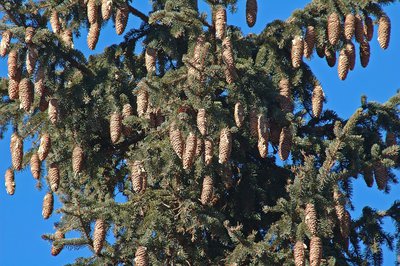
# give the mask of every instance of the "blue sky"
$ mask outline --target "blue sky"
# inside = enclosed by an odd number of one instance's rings
[[[72,250],[64,249],[56,258],[50,255],[50,244],[40,238],[43,233],[52,233],[54,224],[60,216],[54,214],[49,220],[43,220],[41,213],[42,200],[46,192],[46,188],[40,191],[35,188],[36,182],[31,175],[29,169],[16,173],[16,191],[14,196],[7,195],[4,187],[0,192],[0,266],[34,265],[49,266],[62,265],[73,262],[76,257],[90,255],[86,248],[78,250]],[[324,59],[320,59],[316,56],[309,62],[314,72],[321,82],[328,100],[327,107],[334,110],[344,117],[350,116],[360,104],[361,95],[367,95],[369,101],[384,102],[400,88],[400,78],[398,72],[398,62],[400,62],[400,51],[396,48],[400,46],[400,34],[396,34],[400,27],[399,4],[384,8],[392,22],[392,38],[388,50],[384,51],[380,48],[376,39],[376,27],[374,38],[371,44],[371,58],[369,66],[365,69],[361,67],[358,60],[355,71],[350,72],[346,81],[340,81],[337,75],[337,69],[328,67]],[[241,0],[236,14],[228,14],[228,23],[240,26],[245,33],[258,33],[264,28],[266,24],[277,18],[286,19],[294,9],[303,7],[308,1],[299,0],[293,1],[271,0],[259,2],[258,21],[252,29],[248,28],[245,22],[245,1]],[[361,212],[363,206],[368,205],[378,209],[388,208],[394,200],[399,199],[400,191],[400,185],[394,186],[390,195],[386,195],[374,188],[366,188],[362,177],[354,182],[354,201],[356,208],[352,213],[352,217],[357,217]],[[75,46],[88,54],[99,52],[112,42],[119,42],[122,38],[116,35],[110,23],[101,33],[96,52],[88,51],[86,43],[86,32],[82,32],[82,37],[75,41]],[[0,141],[0,172],[2,176],[11,163],[9,152],[9,142],[10,134],[6,134],[6,138]],[[384,265],[393,265],[395,260],[395,253],[386,252]],[[0,59],[0,76],[7,76],[6,59]],[[134,1],[133,6],[145,11],[150,7],[143,1]],[[140,21],[130,15],[129,22],[130,26],[138,25]],[[384,226],[390,230],[394,230],[393,224],[388,220]],[[205,8],[205,4],[200,4],[200,8]]]

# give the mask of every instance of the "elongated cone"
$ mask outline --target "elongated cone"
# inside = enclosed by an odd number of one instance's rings
[[[387,49],[389,45],[391,32],[391,22],[388,16],[384,15],[379,18],[378,35],[378,41],[382,49]]]
[[[305,213],[305,222],[309,231],[312,235],[317,235],[317,215],[314,204],[310,203],[308,203],[306,204]]]
[[[397,141],[397,139],[395,133],[388,131],[386,135],[386,144],[388,147],[393,146],[398,144]],[[389,157],[394,160],[396,162],[398,159],[398,153],[395,153],[397,154]]]
[[[246,21],[249,27],[253,27],[254,26],[256,22],[258,6],[257,5],[257,0],[247,0],[246,3]]]
[[[63,245],[61,245],[55,246],[53,243],[51,250],[51,252],[52,256],[56,256],[62,251],[63,247]],[[55,233],[55,240],[57,240],[65,238],[65,234],[62,231],[58,230]]]
[[[50,23],[52,30],[55,34],[59,34],[60,33],[61,25],[58,14],[59,13],[55,10],[53,10],[51,14],[50,21]]]
[[[145,53],[145,63],[146,69],[148,73],[152,73],[156,71],[156,59],[157,51],[154,49],[150,47],[147,47]]]
[[[326,47],[325,50],[325,56],[327,63],[329,67],[333,67],[336,63],[336,52]]]
[[[280,138],[280,134],[282,129],[276,121],[272,121],[270,125],[270,139],[272,144],[274,145],[278,145],[279,143]]]
[[[37,59],[38,57],[38,53],[37,49],[31,46],[30,46],[27,51],[26,58],[26,69],[29,75],[30,73],[30,76],[33,72],[35,68]]]
[[[262,158],[266,158],[266,157],[268,153],[268,139],[269,141],[268,126],[269,128],[268,122],[265,116],[265,115],[262,114],[258,116],[258,147],[259,153]]]
[[[317,54],[320,58],[324,58],[325,56],[325,44],[321,43],[323,44],[317,42],[316,46],[316,50]]]
[[[100,26],[99,22],[96,21],[90,25],[87,37],[87,43],[90,50],[94,50],[97,44],[99,38],[100,32]],[[95,0],[90,0],[93,1]]]
[[[25,33],[25,43],[27,44],[31,44],[32,42],[33,37],[35,32],[35,29],[32,27],[27,27]]]
[[[41,65],[39,65],[36,75],[35,79],[34,88],[35,92],[39,95],[42,96],[44,92],[45,88],[45,68]]]
[[[33,84],[29,79],[25,78],[19,83],[19,91],[20,109],[21,107],[24,111],[29,112],[31,108],[34,98],[34,91]]]
[[[38,155],[39,154],[35,153],[31,156],[30,163],[30,167],[32,175],[35,179],[39,179],[40,178],[41,170],[40,160]]]
[[[171,124],[169,132],[169,136],[171,145],[173,149],[179,158],[182,159],[183,152],[184,148],[184,144],[182,134],[180,130],[174,125],[176,124]]]
[[[6,190],[9,195],[13,195],[15,192],[15,186],[14,174],[13,170],[9,169],[7,169],[5,175],[5,182]]]
[[[252,137],[258,138],[258,127],[257,129],[258,123],[258,119],[257,110],[254,108],[253,107],[250,111],[250,116],[249,114],[250,122],[250,133]]]
[[[138,85],[137,98],[137,113],[139,117],[143,117],[147,112],[149,104],[149,95],[146,86],[144,82],[140,82]]]
[[[50,99],[49,101],[48,112],[48,116],[51,123],[54,124],[57,122],[58,118],[58,100],[56,99]]]
[[[221,40],[225,37],[226,31],[226,12],[225,8],[221,5],[220,5],[216,7],[214,18],[215,18],[215,34],[217,39],[221,39]]]
[[[87,3],[87,15],[89,23],[92,24],[96,23],[98,20],[98,12],[96,2],[96,0],[88,0]]]
[[[372,17],[367,16],[365,17],[364,26],[364,34],[368,41],[371,41],[373,37],[374,33],[374,27],[373,22],[371,18]]]
[[[8,30],[7,30],[2,33],[2,38],[0,44],[0,56],[3,57],[7,54],[9,47],[12,35],[12,33]]]
[[[197,138],[196,146],[195,157],[198,158],[199,156],[201,159],[204,151],[204,140],[201,138]]]
[[[371,168],[372,167],[364,167],[363,171],[363,175],[365,182],[368,187],[372,187],[374,183],[373,172]]]
[[[211,139],[207,138],[204,142],[205,158],[205,165],[207,166],[211,164],[213,156],[213,143]]]
[[[42,208],[42,215],[44,219],[48,219],[51,215],[53,211],[54,202],[54,198],[52,192],[47,192],[45,196],[44,196]]]
[[[360,14],[357,14],[355,18],[355,37],[356,41],[360,43],[364,41],[365,40],[364,35],[364,27],[362,18]]]
[[[316,35],[315,28],[312,26],[308,26],[306,30],[304,41],[304,56],[308,59],[310,59],[314,49],[316,39]]]
[[[100,254],[104,244],[106,233],[106,226],[105,221],[101,219],[97,219],[95,223],[95,225],[93,235],[93,249],[96,254]]]
[[[310,245],[310,266],[318,266],[321,264],[322,254],[322,242],[320,238],[316,236],[314,236],[311,238]]]
[[[345,209],[341,223],[341,228],[340,226],[342,236],[344,239],[348,239],[350,232],[351,221],[351,217],[350,213],[346,210]]]
[[[55,163],[51,163],[48,170],[48,179],[50,186],[51,190],[55,193],[58,189],[60,181],[60,174],[58,165]]]
[[[119,35],[121,35],[124,31],[126,27],[128,21],[129,15],[129,10],[128,5],[124,2],[122,5],[117,8],[116,12],[115,21],[115,25],[116,33]]]
[[[370,46],[368,41],[364,40],[364,41],[360,43],[360,59],[362,67],[366,68],[368,64],[370,59]]]
[[[376,162],[374,168],[375,180],[377,184],[379,190],[384,190],[386,187],[388,179],[388,171],[386,167],[380,162]]]
[[[353,43],[352,42],[348,42],[345,47],[349,62],[349,70],[354,70],[356,59],[355,47]]]
[[[8,85],[8,93],[10,100],[14,100],[19,99],[19,86],[21,75],[19,71],[18,70],[19,75],[18,73],[17,77],[13,78],[10,77]]]
[[[344,31],[345,39],[348,41],[350,41],[353,37],[355,33],[355,18],[354,14],[350,13],[346,15],[344,26]]]
[[[289,156],[291,150],[292,142],[292,133],[290,128],[288,127],[283,127],[280,134],[279,145],[279,155],[281,159],[281,160],[286,161]]]
[[[18,76],[18,50],[14,49],[10,51],[8,57],[8,76],[11,78],[17,78]]]
[[[304,243],[301,241],[297,241],[295,245],[294,244],[294,248],[293,252],[294,256],[295,266],[305,266],[305,256]]]
[[[143,246],[139,246],[136,251],[134,260],[135,262],[135,266],[148,266],[149,264],[149,260],[147,252],[147,248]]]
[[[122,133],[122,118],[120,113],[119,112],[115,112],[111,115],[110,122],[110,134],[112,143],[117,143],[121,137]]]
[[[312,112],[314,117],[316,118],[320,117],[321,113],[322,113],[323,105],[325,98],[325,96],[322,87],[318,84],[316,84],[313,90],[312,97]]]
[[[12,163],[13,168],[18,171],[22,169],[23,149],[23,141],[21,137],[16,133],[13,133],[11,137],[10,147]]]
[[[346,51],[346,49],[342,49],[339,56],[338,69],[338,75],[341,80],[345,80],[348,74],[349,70],[350,63],[349,60],[348,55]]]
[[[327,29],[328,39],[331,45],[336,46],[340,38],[341,31],[340,18],[338,14],[337,13],[333,13],[329,15],[328,20]]]
[[[48,133],[44,133],[46,134],[43,134],[40,140],[40,146],[39,144],[38,154],[40,161],[44,161],[47,157],[51,148],[51,139],[49,134]]]
[[[197,115],[197,126],[201,134],[204,136],[207,134],[207,120],[206,113],[205,109],[199,109]]]
[[[284,78],[280,80],[278,87],[279,87],[280,99],[280,106],[283,112],[288,113],[288,112],[292,112],[294,107],[293,104],[291,96],[291,85],[288,79]]]
[[[203,180],[203,182],[201,194],[201,203],[204,205],[208,205],[211,201],[213,194],[213,180],[211,176],[205,176]]]
[[[194,133],[190,132],[186,140],[185,148],[184,149],[182,161],[183,161],[183,169],[189,169],[193,164],[196,150],[197,144],[197,138],[195,134]]]
[[[103,20],[107,20],[111,17],[112,11],[112,0],[102,0],[101,5],[101,10],[102,18]]]
[[[82,171],[83,167],[84,154],[83,150],[80,146],[76,145],[73,150],[72,155],[72,164],[73,172],[76,174],[80,173]]]
[[[340,225],[343,221],[345,214],[346,211],[344,206],[341,201],[343,197],[342,193],[339,190],[335,189],[333,195],[334,202],[335,204],[335,211],[338,219],[340,223]]]
[[[235,105],[234,112],[234,118],[236,125],[238,128],[242,127],[244,122],[244,118],[245,114],[244,113],[244,109],[243,105],[239,102],[238,101]]]
[[[224,61],[224,62],[228,69],[235,69],[235,65],[233,52],[233,48],[231,40],[228,37],[224,39],[222,43],[222,57]]]
[[[131,116],[133,116],[134,112],[132,106],[128,103],[126,104],[124,104],[122,111],[122,120],[124,120]],[[131,126],[127,126],[123,124],[123,134],[126,136],[130,136],[133,132],[133,130]]]
[[[229,161],[232,148],[232,135],[229,128],[225,128],[221,130],[220,134],[219,153],[219,163],[222,164],[226,163]]]
[[[144,191],[147,186],[147,174],[143,164],[141,161],[136,160],[132,163],[131,170],[131,176],[132,188],[134,192],[140,192]]]
[[[72,49],[74,48],[73,38],[73,34],[71,29],[65,29],[61,34],[61,38],[64,44],[67,48]]]
[[[296,36],[292,41],[291,56],[292,66],[295,68],[299,68],[302,62],[302,59],[304,51],[304,42],[302,36]]]
[[[48,109],[49,103],[50,102],[46,99],[47,95],[45,92],[40,96],[39,106],[39,110],[42,112],[44,112]]]

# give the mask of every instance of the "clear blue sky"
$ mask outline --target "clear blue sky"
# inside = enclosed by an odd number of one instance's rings
[[[41,213],[42,200],[46,190],[38,191],[35,187],[36,182],[32,177],[28,169],[16,174],[16,191],[14,196],[7,195],[4,186],[0,191],[0,266],[13,266],[28,265],[55,266],[73,262],[76,257],[90,255],[88,249],[72,250],[64,249],[56,258],[50,255],[51,244],[41,239],[42,233],[50,233],[54,231],[53,226],[59,216],[54,214],[49,220],[43,220]],[[376,30],[371,46],[371,58],[369,66],[365,69],[360,66],[358,61],[355,71],[351,72],[346,81],[340,81],[337,76],[337,69],[328,67],[324,59],[320,59],[316,56],[310,63],[314,72],[321,82],[328,100],[327,108],[336,110],[342,117],[349,117],[360,104],[361,95],[367,95],[369,101],[384,102],[400,88],[400,76],[398,72],[398,65],[400,61],[400,36],[399,31],[400,25],[399,4],[385,8],[392,21],[392,39],[388,50],[384,51],[380,49],[376,39]],[[245,33],[251,32],[259,33],[267,23],[277,18],[286,19],[294,9],[303,7],[308,1],[301,0],[291,1],[273,0],[259,1],[258,19],[255,27],[249,29],[245,22],[245,1],[241,0],[237,13],[228,15],[228,23],[239,25]],[[356,208],[351,215],[356,218],[361,212],[363,206],[368,205],[378,209],[388,208],[394,200],[399,199],[400,191],[400,185],[393,187],[391,195],[386,195],[374,188],[370,189],[365,186],[363,179],[359,178],[354,184],[354,201]],[[5,138],[0,143],[0,172],[2,176],[11,163],[9,152],[9,142],[10,134],[6,134]],[[99,43],[95,52],[100,52],[112,42],[119,42],[122,38],[118,37],[110,24],[100,35]],[[75,40],[75,46],[89,55],[86,43],[86,31],[79,40]],[[394,265],[395,254],[386,252],[384,265]],[[0,59],[0,76],[7,76],[6,59]],[[148,5],[142,1],[134,1],[133,5],[142,10],[148,10]],[[130,15],[129,25],[134,26],[141,22]],[[393,231],[395,226],[390,222],[386,222],[385,227]],[[200,8],[206,8],[201,3]]]

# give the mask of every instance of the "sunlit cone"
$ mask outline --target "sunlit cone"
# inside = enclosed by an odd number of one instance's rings
[[[55,192],[58,190],[60,181],[60,174],[58,165],[55,163],[51,163],[48,169],[48,180],[52,191]]]
[[[328,66],[333,67],[336,63],[336,52],[326,47],[325,48],[325,56]]]
[[[348,42],[345,47],[349,62],[349,70],[354,70],[356,60],[356,56],[355,47],[353,43],[352,42]]]
[[[32,27],[27,27],[25,33],[25,43],[27,44],[31,44],[32,42],[33,37],[35,32],[35,29]]]
[[[52,193],[50,192],[48,192],[44,197],[43,201],[42,210],[42,215],[44,219],[48,219],[51,215],[53,211],[54,203],[54,198]]]
[[[341,201],[343,197],[342,193],[339,190],[335,189],[333,195],[333,197],[335,205],[335,211],[338,219],[340,223],[342,223],[345,213],[345,208]]]
[[[8,57],[8,76],[11,78],[17,78],[18,76],[18,50],[14,49],[10,51]]]
[[[293,102],[291,96],[291,85],[289,80],[285,78],[284,78],[282,79],[281,79],[278,85],[279,89],[280,99],[279,104],[280,102],[280,106],[283,112],[287,113],[288,112],[292,112],[294,107],[293,104]]]
[[[73,34],[71,29],[65,29],[61,34],[61,38],[65,46],[71,49],[75,48],[74,47],[73,38]]]
[[[316,235],[317,233],[317,215],[314,204],[310,203],[308,203],[306,204],[305,213],[305,224],[306,224],[309,231],[312,235]]]
[[[53,242],[53,244],[51,250],[51,252],[52,256],[56,256],[62,251],[63,247],[63,245],[61,245],[55,246]],[[65,234],[62,231],[58,230],[55,233],[55,240],[57,240],[65,238]]]
[[[375,179],[377,186],[379,190],[384,190],[386,187],[388,179],[388,170],[381,162],[377,162],[376,164],[375,162],[374,171]]]
[[[219,152],[219,163],[222,164],[227,163],[230,158],[230,156],[232,148],[232,135],[229,128],[223,128],[220,133]]]
[[[76,145],[73,150],[72,155],[72,165],[73,171],[76,175],[77,174],[81,172],[83,168],[84,154],[83,150],[80,146]]]
[[[9,80],[8,87],[8,93],[10,100],[14,100],[19,99],[19,91],[20,75],[18,75],[18,76],[14,78],[10,78]]]
[[[12,163],[13,168],[18,171],[22,169],[23,149],[23,141],[21,137],[16,133],[13,133],[11,137],[10,146],[11,155]]]
[[[206,113],[205,109],[199,109],[197,115],[197,126],[199,130],[199,131],[203,136],[207,134],[207,120]]]
[[[29,112],[31,108],[34,98],[34,91],[33,84],[28,78],[24,78],[19,84],[19,92],[20,108],[27,112]]]
[[[349,41],[353,38],[355,31],[355,18],[354,14],[350,13],[348,14],[347,14],[345,19],[344,26],[344,32],[345,38],[348,42]]]
[[[40,140],[40,146],[39,144],[38,154],[40,161],[44,161],[47,157],[51,148],[51,139],[49,134],[48,133],[44,133],[46,134],[43,134]]]
[[[364,42],[365,38],[364,37],[364,27],[362,18],[360,14],[357,14],[355,18],[355,38],[358,43]]]
[[[316,35],[315,28],[312,26],[308,26],[306,30],[304,41],[304,56],[309,59],[310,59],[314,49],[316,39]]]
[[[96,254],[100,254],[104,244],[106,233],[106,226],[105,221],[101,219],[97,219],[95,223],[93,235],[93,249]]]
[[[45,68],[41,65],[40,64],[36,73],[35,81],[34,85],[34,89],[37,94],[41,96],[44,92],[45,88]]]
[[[373,39],[374,31],[374,27],[373,22],[371,18],[372,17],[367,16],[365,17],[364,26],[364,34],[369,42],[370,41]]]
[[[269,140],[268,131],[268,126],[269,128],[268,122],[265,116],[266,115],[260,114],[258,117],[258,123],[257,127],[258,133],[258,147],[259,153],[262,158],[266,158],[268,153],[268,138]]]
[[[58,14],[59,13],[55,10],[54,10],[51,12],[50,23],[52,30],[55,34],[59,34],[60,33],[61,25]]]
[[[169,136],[171,145],[173,149],[179,158],[182,159],[183,152],[184,148],[184,144],[182,134],[180,130],[173,124],[171,124],[169,132]]]
[[[318,84],[317,83],[314,87],[312,95],[312,112],[314,117],[316,118],[320,117],[321,113],[322,113],[323,105],[325,98],[325,96],[322,87]]]
[[[136,251],[134,261],[135,261],[135,265],[140,266],[148,266],[149,264],[149,260],[147,252],[147,248],[143,246],[139,246]]]
[[[124,120],[133,115],[134,113],[132,106],[128,103],[126,104],[124,104],[122,111],[122,119]],[[126,136],[130,136],[133,132],[133,130],[131,126],[127,126],[123,124],[123,134]]]
[[[101,10],[102,18],[103,20],[107,20],[111,17],[112,11],[112,0],[102,0],[101,5]]]
[[[257,5],[257,0],[247,0],[246,3],[246,21],[249,27],[253,27],[254,26],[256,22],[258,6]]]
[[[196,158],[201,157],[202,153],[203,155],[204,147],[204,140],[201,138],[197,138],[196,147],[195,156]]]
[[[96,0],[88,0],[87,3],[87,17],[90,24],[92,24],[97,23],[98,19],[98,12],[96,2]]]
[[[97,44],[99,38],[100,32],[100,26],[99,22],[95,21],[97,22],[93,23],[90,25],[87,37],[87,43],[90,50],[94,50]],[[90,0],[93,1],[95,0]]]
[[[374,183],[373,173],[373,169],[372,171],[371,167],[364,167],[363,172],[363,177],[367,186],[370,187],[372,187]]]
[[[9,47],[12,35],[12,33],[8,30],[7,30],[2,33],[2,38],[0,44],[0,56],[3,57],[7,54]]]
[[[203,180],[203,182],[201,194],[201,203],[204,205],[208,205],[210,202],[212,198],[213,194],[213,180],[211,176],[205,176]]]
[[[273,145],[277,145],[279,144],[280,136],[282,128],[274,121],[272,121],[270,127],[270,138],[271,142]]]
[[[367,67],[370,59],[370,46],[368,41],[364,40],[364,41],[360,43],[360,59],[362,67]]]
[[[235,61],[234,60],[233,48],[231,40],[227,37],[223,40],[222,45],[222,57],[225,64],[229,72],[232,73],[233,79],[235,79],[236,75]]]
[[[122,118],[120,113],[118,112],[113,112],[110,119],[110,134],[112,143],[117,143],[121,137],[122,133]]]
[[[338,67],[338,75],[341,80],[345,80],[348,74],[349,70],[350,63],[349,60],[348,55],[346,51],[346,49],[342,49],[339,56]]]
[[[145,51],[145,63],[146,69],[148,73],[152,73],[156,71],[156,59],[157,51],[154,49],[150,47],[147,47]]]
[[[292,66],[295,68],[299,68],[302,62],[302,59],[304,51],[304,42],[302,36],[296,36],[292,41],[291,56]]]
[[[216,7],[216,8],[214,16],[215,20],[215,34],[217,39],[221,39],[221,40],[225,37],[226,27],[226,12],[225,8],[221,5],[220,5]]]
[[[115,25],[116,33],[119,35],[121,35],[124,31],[126,27],[128,21],[129,15],[129,9],[126,3],[124,2],[122,5],[117,8],[115,18]]]
[[[193,50],[193,61],[196,65],[197,64],[201,62],[202,54],[204,48],[205,42],[205,36],[203,35],[201,35],[197,38],[195,46]]]
[[[225,66],[224,71],[225,77],[225,81],[226,79],[227,84],[231,84],[234,83],[234,82],[237,78],[237,74],[235,69],[234,68],[230,68],[227,66]]]
[[[328,39],[331,45],[336,46],[340,38],[341,31],[341,27],[340,18],[338,14],[339,13],[331,13],[328,18],[328,22],[327,29]]]
[[[197,144],[197,138],[195,134],[191,132],[190,132],[186,140],[182,161],[183,161],[183,169],[188,169],[192,166],[194,161]]]
[[[311,237],[310,246],[310,266],[318,266],[321,264],[322,254],[322,242],[320,238],[316,236],[312,236],[314,237]]]
[[[149,95],[147,90],[146,85],[142,80],[138,85],[137,98],[137,113],[139,117],[140,117],[144,116],[147,112],[148,107],[149,103]]]
[[[58,100],[56,99],[50,99],[49,101],[48,112],[48,116],[51,123],[54,124],[57,122],[58,118]]]
[[[305,256],[304,243],[301,241],[297,241],[295,245],[294,246],[293,252],[295,264],[295,266],[305,266]]]
[[[14,171],[10,169],[7,169],[5,175],[5,184],[6,190],[9,195],[13,195],[15,192],[15,186],[16,188],[14,177]]]
[[[250,110],[250,116],[249,114],[250,124],[250,133],[252,137],[258,138],[258,127],[257,129],[258,123],[258,117],[257,110],[254,108]]]
[[[131,177],[132,187],[133,191],[138,193],[139,192],[144,191],[147,185],[146,183],[147,181],[147,174],[143,164],[141,161],[135,161],[132,163],[131,170]]]
[[[389,17],[385,15],[384,15],[379,18],[378,35],[378,41],[382,49],[387,49],[389,45],[391,32],[391,22]]]
[[[205,157],[205,165],[207,165],[207,166],[211,164],[213,156],[213,143],[211,139],[207,138],[204,142]]]
[[[244,113],[244,109],[243,105],[239,102],[238,101],[235,105],[234,110],[234,118],[236,125],[238,128],[242,127],[244,122],[244,118],[245,114]]]
[[[30,167],[32,175],[35,179],[39,179],[40,178],[41,170],[40,160],[38,155],[39,154],[35,153],[31,156],[30,163]]]

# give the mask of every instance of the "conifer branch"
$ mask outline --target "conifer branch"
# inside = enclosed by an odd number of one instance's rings
[[[146,23],[148,23],[149,19],[149,17],[145,15],[145,14],[141,12],[137,9],[133,7],[130,5],[128,5],[129,9],[130,12],[134,15],[138,17],[144,21]]]

